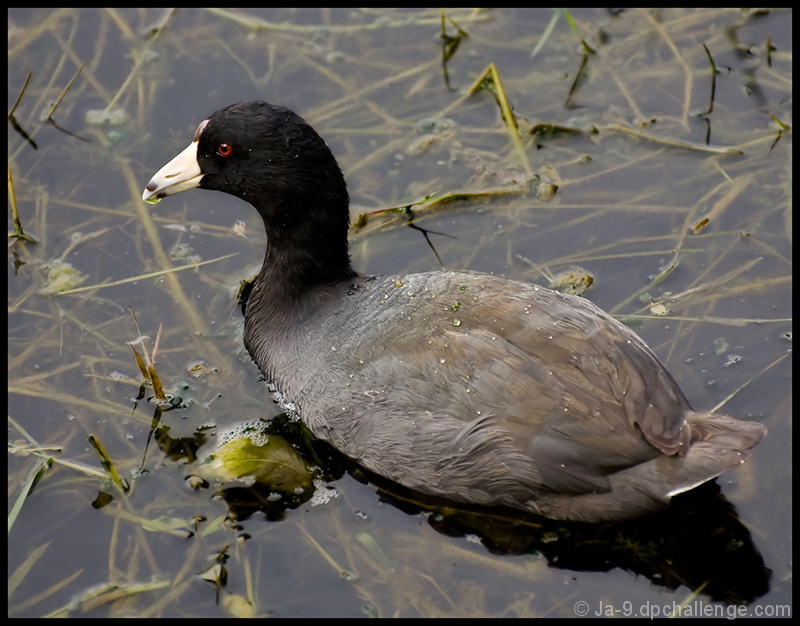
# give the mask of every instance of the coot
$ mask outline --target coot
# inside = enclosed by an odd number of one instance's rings
[[[369,276],[353,270],[348,252],[349,200],[344,177],[328,146],[312,127],[290,110],[264,102],[247,102],[224,107],[198,126],[192,144],[155,174],[142,195],[149,202],[195,187],[225,192],[251,203],[263,218],[269,247],[245,309],[245,345],[282,403],[298,415],[315,436],[326,441],[368,469],[415,490],[457,502],[519,508],[553,518],[592,522],[630,518],[663,506],[669,499],[743,463],[768,430],[761,424],[693,410],[660,360],[638,336],[585,299],[561,294],[539,286],[472,271],[439,271],[398,276]]]

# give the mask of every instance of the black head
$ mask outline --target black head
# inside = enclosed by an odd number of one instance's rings
[[[260,101],[236,104],[220,109],[197,127],[193,143],[155,174],[146,187],[142,198],[149,203],[194,187],[225,192],[251,203],[262,216],[267,232],[270,251],[266,261],[282,259],[282,263],[293,262],[309,281],[327,281],[342,274],[351,275],[347,250],[347,230],[349,226],[349,199],[343,175],[332,153],[324,141],[312,127],[289,109]]]
[[[289,109],[258,101],[231,105],[214,113],[198,132],[197,160],[203,175],[199,187],[229,193],[253,204],[265,218],[278,228],[285,228],[304,220],[320,209],[343,212],[347,218],[349,201],[345,181],[337,162],[325,142],[313,128]]]
[[[349,201],[344,177],[330,150],[318,133],[299,116],[287,108],[259,101],[231,105],[217,111],[198,126],[193,143],[155,175],[146,188],[144,199],[153,201],[193,187],[222,191],[238,197],[252,204],[272,226],[285,228],[302,221],[311,213],[321,210],[347,214]]]

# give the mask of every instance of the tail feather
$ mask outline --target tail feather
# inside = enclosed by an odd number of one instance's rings
[[[727,470],[739,466],[749,458],[752,450],[767,434],[767,428],[762,424],[704,412],[688,411],[686,419],[692,430],[691,444],[687,454],[660,455],[650,461],[633,466],[608,476],[612,489],[602,493],[590,493],[573,496],[560,494],[529,502],[531,510],[548,517],[589,522],[629,519],[665,506],[672,496],[682,493],[715,478]]]
[[[670,488],[666,495],[670,497],[689,490],[720,475],[724,472],[742,464],[750,457],[752,450],[767,434],[767,427],[757,422],[747,422],[722,415],[716,415],[706,412],[691,411],[686,415],[687,422],[692,429],[692,442],[688,455],[677,463],[673,463],[672,472],[667,472],[666,483]],[[675,457],[662,457],[659,461],[671,460]]]

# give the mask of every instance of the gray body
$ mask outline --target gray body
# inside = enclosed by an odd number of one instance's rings
[[[246,346],[266,377],[317,438],[323,439],[372,471],[418,491],[463,502],[524,508],[554,518],[592,521],[632,517],[664,505],[671,495],[698,485],[743,462],[766,431],[762,425],[693,411],[663,364],[637,335],[586,300],[527,284],[475,272],[434,272],[392,277],[363,277],[313,296],[291,316],[270,307],[269,286],[256,283],[247,306]]]

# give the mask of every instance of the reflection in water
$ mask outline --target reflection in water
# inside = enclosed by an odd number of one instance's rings
[[[673,590],[683,585],[716,600],[732,604],[749,603],[768,592],[771,571],[766,567],[747,530],[714,481],[674,498],[668,509],[623,523],[583,524],[549,520],[514,510],[467,507],[425,497],[367,472],[323,442],[315,440],[300,423],[282,415],[274,419],[242,423],[217,431],[215,437],[200,431],[195,437],[171,439],[164,427],[157,428],[155,440],[169,459],[189,462],[190,476],[203,478],[192,483],[199,488],[213,485],[228,507],[231,522],[241,522],[259,511],[270,521],[281,521],[287,511],[324,494],[327,484],[341,477],[346,470],[359,480],[376,485],[380,499],[411,515],[425,515],[431,527],[447,536],[477,535],[490,552],[500,555],[541,554],[551,567],[575,571],[608,571],[619,568],[647,577],[652,583]],[[214,450],[199,449],[206,439],[214,440]]]

